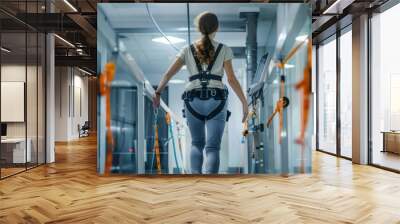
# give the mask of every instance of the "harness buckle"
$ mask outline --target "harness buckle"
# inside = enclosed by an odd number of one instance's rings
[[[208,93],[208,89],[206,88],[202,88],[200,92],[200,99],[203,100],[207,100],[209,97]]]
[[[211,91],[210,92],[212,97],[215,97],[217,94],[216,89],[211,89]]]
[[[202,86],[207,86],[208,84],[208,80],[204,79],[201,79],[200,81]]]
[[[209,75],[207,71],[203,71],[201,72],[200,81],[202,86],[207,86],[209,82],[209,80],[207,76]]]

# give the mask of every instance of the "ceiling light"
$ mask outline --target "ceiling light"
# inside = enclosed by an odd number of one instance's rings
[[[78,70],[88,75],[92,75],[93,74],[89,72],[78,67]]]
[[[290,68],[294,68],[295,66],[291,64],[285,64],[285,68],[287,69]]]
[[[69,0],[64,0],[64,3],[68,5],[74,12],[78,12],[78,10],[69,2],[67,1]]]
[[[283,41],[286,37],[286,33],[281,33],[278,38],[278,41]]]
[[[132,54],[127,53],[126,56],[128,60],[133,61],[134,61],[134,58],[130,55]]]
[[[296,36],[296,41],[302,42],[307,40],[308,36],[309,35],[302,35],[297,37]]]
[[[2,47],[1,46],[1,51],[3,51],[7,53],[10,53],[12,51],[6,48]]]
[[[174,84],[181,84],[185,83],[185,81],[180,79],[173,79],[169,81],[169,83]]]
[[[73,48],[75,48],[75,45],[74,45],[70,42],[60,36],[56,34],[53,35],[62,41],[66,44]]]
[[[185,42],[185,40],[184,39],[171,36],[165,36],[167,37],[163,37],[153,38],[152,41],[155,42],[166,44],[170,44],[170,41],[173,45],[174,44]],[[168,37],[168,41],[167,39]]]
[[[177,31],[187,31],[188,29],[188,27],[181,27],[177,28]]]

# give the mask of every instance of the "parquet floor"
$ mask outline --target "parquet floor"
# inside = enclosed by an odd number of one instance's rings
[[[348,161],[320,153],[314,153],[313,174],[293,176],[288,178],[272,176],[180,177],[164,177],[160,178],[123,176],[113,177],[99,177],[96,173],[96,143],[94,138],[88,138],[67,144],[57,144],[57,163],[40,167],[7,179],[0,181],[0,223],[165,223],[374,223],[400,223],[400,175],[371,167],[354,165]]]

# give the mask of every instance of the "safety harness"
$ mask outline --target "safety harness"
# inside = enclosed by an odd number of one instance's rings
[[[226,102],[228,94],[227,89],[213,88],[208,88],[209,81],[212,80],[222,81],[222,76],[211,74],[211,71],[216,60],[221,50],[223,45],[219,44],[215,52],[213,60],[209,64],[206,70],[203,69],[199,60],[197,56],[195,48],[193,44],[189,46],[190,48],[199,73],[190,77],[189,80],[190,81],[200,80],[201,88],[189,91],[185,91],[182,97],[185,103],[186,108],[192,115],[198,119],[203,121],[210,120],[218,114],[224,109]],[[212,111],[207,115],[203,115],[194,110],[190,103],[194,98],[198,98],[201,100],[207,100],[213,98],[216,100],[221,100],[220,104]],[[227,117],[229,117],[229,112]]]

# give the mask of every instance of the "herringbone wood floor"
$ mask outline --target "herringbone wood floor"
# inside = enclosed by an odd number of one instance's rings
[[[313,174],[293,176],[288,178],[271,176],[185,177],[163,177],[159,178],[145,177],[99,177],[96,173],[96,143],[94,137],[66,144],[57,144],[56,163],[40,167],[10,178],[0,181],[0,223],[179,223],[375,223],[400,223],[400,175],[367,166],[352,165],[351,162],[320,153],[315,153],[313,159]]]

